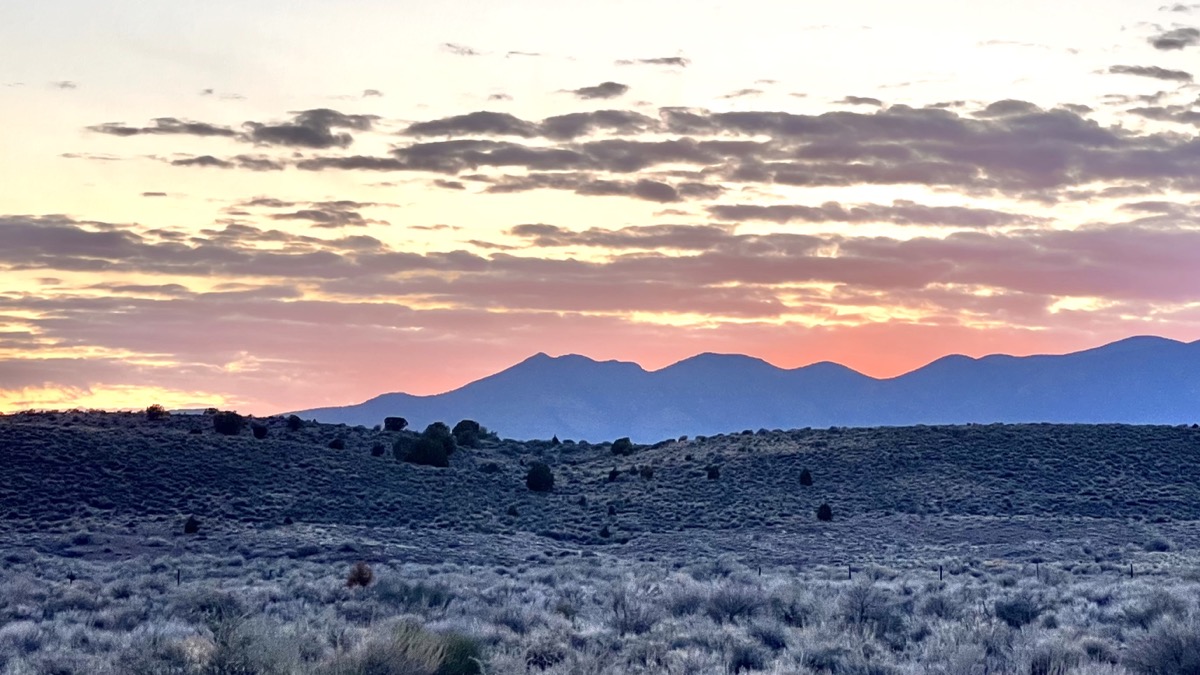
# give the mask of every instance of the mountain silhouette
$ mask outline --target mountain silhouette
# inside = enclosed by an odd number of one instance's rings
[[[404,416],[418,429],[434,421],[476,420],[505,437],[520,439],[560,437],[597,442],[625,436],[644,443],[685,435],[708,435],[763,428],[1024,422],[1175,424],[1200,420],[1200,341],[1189,343],[1144,335],[1068,355],[945,357],[899,377],[878,380],[834,363],[824,362],[793,369],[781,369],[757,358],[733,354],[700,354],[653,372],[629,362],[597,361],[578,355],[553,357],[540,353],[502,371],[446,393],[426,397],[390,392],[356,405],[297,411],[299,416],[329,423],[376,425],[386,416]]]

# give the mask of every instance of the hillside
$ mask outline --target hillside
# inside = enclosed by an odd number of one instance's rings
[[[637,364],[613,361],[599,362],[577,355],[553,357],[541,353],[501,372],[437,396],[416,396],[400,393],[384,394],[357,405],[299,411],[299,416],[324,422],[375,425],[388,415],[402,415],[421,428],[432,421],[467,418],[487,421],[502,435],[515,438],[570,438],[596,441],[626,436],[645,444],[686,434],[715,434],[762,428],[1035,422],[1074,423],[1179,424],[1200,420],[1200,341],[1190,343],[1140,336],[1090,350],[1059,356],[949,356],[900,377],[879,380],[828,362],[787,370],[747,356],[703,354],[656,371],[646,371]]]
[[[1200,518],[1200,430],[1188,427],[1101,425],[990,425],[772,431],[676,441],[617,458],[606,445],[487,440],[478,448],[459,448],[445,470],[402,463],[389,452],[397,432],[312,423],[290,432],[281,417],[257,420],[270,428],[268,438],[217,435],[206,416],[174,416],[153,423],[140,414],[67,412],[0,416],[0,446],[5,466],[0,496],[1,532],[14,541],[34,541],[39,536],[64,537],[81,530],[114,534],[99,540],[115,552],[156,536],[179,541],[183,519],[195,514],[205,537],[229,535],[242,547],[269,540],[292,547],[336,531],[339,542],[374,538],[424,541],[423,549],[402,555],[516,559],[541,550],[593,550],[615,555],[683,558],[698,552],[736,551],[740,556],[774,561],[863,559],[885,551],[919,558],[970,546],[996,557],[1042,555],[1079,556],[1082,540],[1094,550],[1142,545],[1157,535],[1182,543],[1197,538],[1190,523]],[[532,493],[524,485],[526,465],[536,459],[550,464],[557,479],[552,493]],[[818,524],[813,513],[822,502],[833,506],[834,522]],[[813,486],[800,485],[802,470],[812,471]],[[382,457],[371,456],[376,442],[390,447]],[[346,441],[343,451],[326,447],[336,437]]]

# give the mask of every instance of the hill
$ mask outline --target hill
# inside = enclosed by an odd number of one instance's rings
[[[464,419],[488,420],[502,435],[515,438],[570,438],[596,441],[627,436],[644,443],[686,434],[711,434],[761,428],[1034,422],[1083,423],[1174,424],[1200,420],[1200,341],[1188,343],[1153,337],[1135,337],[1094,349],[1058,356],[948,356],[895,379],[875,379],[829,362],[789,370],[743,355],[701,354],[657,371],[646,371],[637,364],[614,361],[597,362],[579,355],[552,357],[540,353],[506,370],[438,396],[387,393],[357,405],[300,411],[296,414],[323,422],[374,425],[389,415],[402,415],[420,427],[437,420]]]

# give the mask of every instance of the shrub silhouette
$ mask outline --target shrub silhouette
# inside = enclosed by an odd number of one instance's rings
[[[456,442],[449,428],[441,422],[435,422],[427,427],[421,435],[414,439],[410,437],[402,437],[395,442],[393,449],[395,456],[406,462],[421,465],[445,468],[449,466],[449,458],[456,447]]]
[[[719,479],[720,475],[720,466],[713,465],[706,468],[707,476],[708,480],[715,480]]]
[[[552,471],[548,465],[542,462],[533,462],[530,466],[526,479],[526,484],[529,490],[537,492],[547,492],[552,490],[554,485],[554,477]]]
[[[443,660],[434,675],[480,675],[481,671],[482,652],[478,643],[471,638],[457,633],[449,633],[442,636],[444,651]]]
[[[244,425],[244,418],[236,412],[230,411],[221,411],[212,416],[214,429],[218,434],[227,435],[238,435]]]
[[[833,518],[832,508],[826,503],[822,503],[817,510],[817,520],[824,522],[830,522]]]
[[[258,423],[253,423],[251,426],[252,433],[255,439],[265,439],[268,435],[268,428],[266,425]]]
[[[478,446],[481,437],[485,431],[476,421],[464,419],[457,423],[453,429],[452,434],[458,446],[474,448]]]
[[[813,481],[812,476],[809,470],[806,468],[802,470],[800,476],[799,481],[802,486],[809,486],[813,485]]]
[[[200,522],[193,516],[189,516],[184,525],[184,534],[198,534]]]
[[[614,455],[623,456],[632,454],[634,448],[630,438],[625,437],[615,440],[611,446],[611,450]]]
[[[1036,620],[1042,612],[1042,608],[1031,596],[1024,595],[1005,600],[998,600],[994,607],[996,617],[1012,628],[1017,629]]]
[[[353,565],[347,577],[346,586],[350,588],[359,587],[368,587],[374,578],[373,572],[367,563],[360,561]]]
[[[345,440],[341,438],[335,438],[329,442],[328,447],[335,450],[341,450],[345,449],[346,445]]]
[[[159,404],[153,404],[146,408],[145,413],[146,419],[149,421],[158,421],[166,418],[170,415],[163,406]]]
[[[408,421],[402,417],[390,416],[392,417],[385,417],[383,426],[385,431],[403,431],[408,425]]]
[[[654,476],[654,470],[652,466],[648,465],[643,465],[639,470],[640,477],[646,480],[651,480]]]
[[[290,431],[298,431],[303,427],[304,423],[302,419],[293,414],[288,416],[286,420],[286,428]]]
[[[372,457],[378,457],[382,456],[385,452],[386,446],[382,443],[377,443],[372,444],[371,453]]]

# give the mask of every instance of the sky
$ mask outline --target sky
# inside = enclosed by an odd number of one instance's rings
[[[1118,0],[912,0],[796,0],[551,2],[546,1],[274,0],[147,3],[141,0],[0,0],[0,412],[37,408],[223,407],[258,414],[357,402],[385,392],[440,394],[541,352],[633,361],[653,370],[702,352],[745,353],[787,368],[833,360],[875,377],[895,377],[945,355],[1066,353],[1145,333],[1189,341],[1200,339],[1200,5]]]

